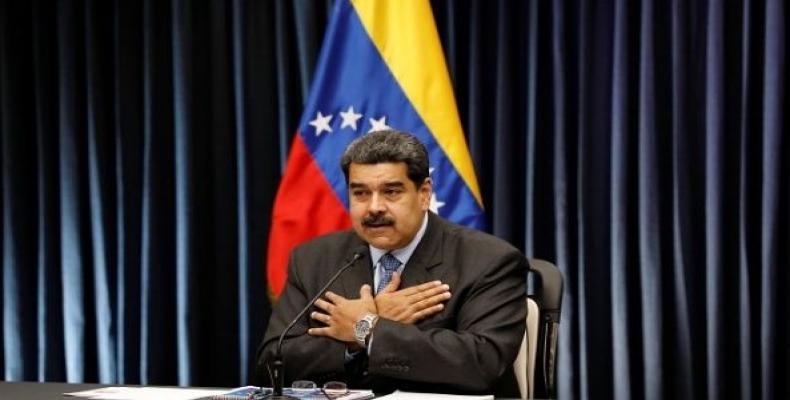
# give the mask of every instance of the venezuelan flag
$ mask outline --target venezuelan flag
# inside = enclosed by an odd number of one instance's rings
[[[417,136],[428,148],[434,187],[431,210],[452,221],[479,229],[483,227],[483,206],[478,185],[459,119],[452,89],[430,6],[427,0],[337,0],[326,32],[307,103],[291,148],[285,172],[275,200],[269,245],[267,274],[271,293],[278,297],[285,285],[289,252],[297,245],[327,232],[350,228],[347,187],[339,162],[342,152],[352,140],[371,131],[390,128],[409,132]]]

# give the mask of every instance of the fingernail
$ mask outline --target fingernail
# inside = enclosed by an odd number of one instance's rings
[[[449,285],[446,284],[441,287],[445,290],[449,290]]]
[[[441,285],[441,281],[437,280],[432,282],[434,285]]]
[[[437,307],[438,305],[438,309],[442,309],[444,308],[443,304],[438,304]]]

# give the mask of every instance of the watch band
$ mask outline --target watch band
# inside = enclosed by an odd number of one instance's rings
[[[354,329],[355,338],[358,344],[363,347],[367,348],[368,339],[375,324],[378,318],[377,314],[368,313],[361,318],[355,322]]]

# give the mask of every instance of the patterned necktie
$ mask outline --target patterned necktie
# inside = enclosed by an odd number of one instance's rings
[[[376,293],[378,293],[385,288],[390,281],[394,272],[396,271],[401,264],[401,262],[396,258],[389,253],[387,253],[382,256],[380,260],[380,264],[383,268],[382,274],[380,278],[379,284],[377,288]]]

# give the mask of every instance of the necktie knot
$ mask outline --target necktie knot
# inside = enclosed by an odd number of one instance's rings
[[[390,273],[396,271],[399,266],[400,266],[401,262],[395,257],[390,253],[385,253],[381,258],[381,264],[385,270],[389,271]]]

